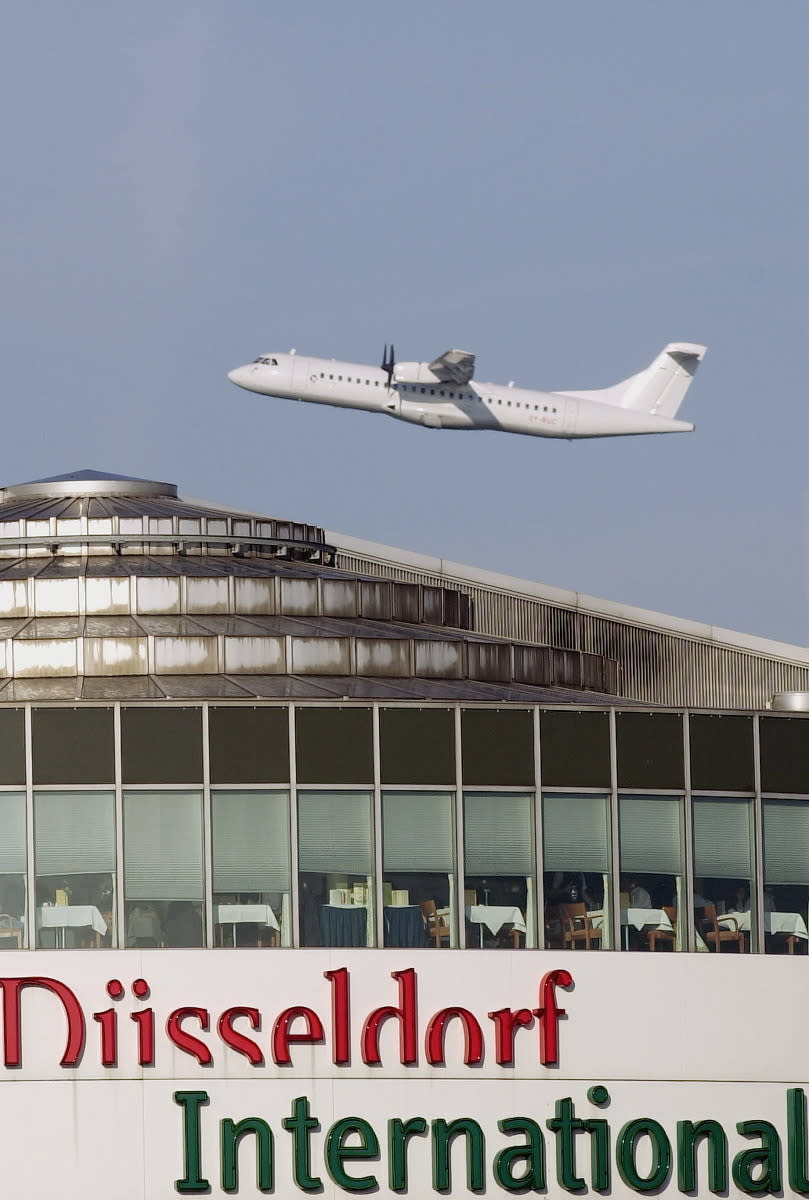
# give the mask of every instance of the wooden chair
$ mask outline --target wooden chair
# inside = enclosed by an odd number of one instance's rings
[[[438,913],[435,900],[423,900],[420,905],[425,926],[426,937],[433,942],[435,947],[439,948],[445,939],[449,944],[452,929],[445,923],[443,914]]]
[[[666,913],[672,925],[673,930],[661,929],[651,929],[647,931],[647,942],[649,951],[656,951],[659,945],[663,946],[668,945],[673,949],[675,945],[678,913],[677,908],[672,906],[663,906],[662,911]]]
[[[0,914],[0,940],[5,941],[14,940],[17,949],[21,948],[22,933],[20,928],[15,927],[14,919],[8,914]]]
[[[723,944],[736,944],[739,953],[746,952],[746,941],[744,932],[740,929],[734,917],[722,917],[722,924],[719,923],[715,905],[709,904],[703,907],[701,911],[702,915],[698,917],[701,935],[710,950],[720,952]]]
[[[583,944],[586,950],[600,948],[603,930],[594,925],[592,919],[588,913],[584,902],[558,904],[558,909],[562,926],[562,940],[564,949],[574,949]]]

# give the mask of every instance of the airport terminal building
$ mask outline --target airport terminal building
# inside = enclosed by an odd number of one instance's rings
[[[7,1155],[1,1178],[21,1196],[146,1198],[180,1195],[431,1195],[572,1194],[809,1195],[808,1056],[801,1036],[809,993],[809,651],[327,533],[321,528],[179,497],[175,485],[87,471],[0,489],[0,949],[4,950],[2,1116],[9,1145],[25,1145],[34,1122],[50,1148],[46,1159]]]

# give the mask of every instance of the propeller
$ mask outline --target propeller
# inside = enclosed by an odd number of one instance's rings
[[[390,349],[390,354],[388,354],[388,344],[384,345],[383,359],[381,365],[381,369],[387,373],[387,386],[390,390],[392,383],[393,374],[395,367],[395,355],[394,346],[391,342]]]

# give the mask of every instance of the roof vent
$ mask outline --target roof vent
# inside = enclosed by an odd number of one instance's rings
[[[771,706],[774,711],[801,712],[809,712],[809,691],[786,691],[775,693],[772,698]]]

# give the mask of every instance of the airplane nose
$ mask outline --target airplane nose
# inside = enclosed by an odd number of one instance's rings
[[[237,367],[228,372],[227,377],[229,381],[239,386],[243,385],[245,369],[244,367]]]

